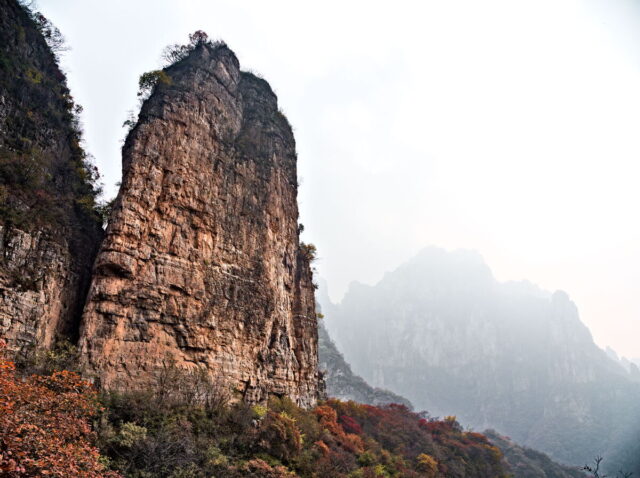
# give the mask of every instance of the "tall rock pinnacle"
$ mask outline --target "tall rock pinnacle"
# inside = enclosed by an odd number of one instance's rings
[[[277,100],[266,81],[240,71],[237,58],[226,46],[201,43],[186,58],[164,70],[170,80],[159,84],[142,108],[138,123],[129,135],[123,149],[123,181],[96,264],[82,323],[80,346],[85,365],[107,389],[132,389],[146,387],[168,362],[187,369],[202,369],[228,380],[236,392],[250,402],[263,400],[270,394],[287,395],[305,407],[314,404],[318,395],[317,334],[313,284],[309,261],[299,244],[295,139],[286,118],[278,111]]]

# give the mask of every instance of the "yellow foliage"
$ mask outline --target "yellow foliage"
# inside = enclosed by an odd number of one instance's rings
[[[427,478],[436,478],[438,471],[438,464],[437,460],[428,454],[423,453],[417,456],[418,464],[418,468],[425,473]]]
[[[254,415],[255,418],[260,419],[261,419],[267,414],[268,408],[265,406],[257,404],[252,407],[252,411]]]

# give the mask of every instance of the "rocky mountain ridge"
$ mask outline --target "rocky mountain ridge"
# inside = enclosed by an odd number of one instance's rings
[[[591,461],[593,456],[606,455],[613,464],[627,461],[622,455],[631,441],[640,419],[640,391],[627,372],[595,345],[588,330],[580,320],[575,306],[564,292],[548,293],[528,283],[498,283],[480,256],[468,251],[447,252],[431,247],[386,276],[375,286],[353,285],[339,306],[323,305],[323,309],[332,308],[332,314],[326,314],[325,323],[332,337],[355,371],[373,386],[387,388],[406,397],[419,409],[424,409],[437,416],[455,415],[466,425],[480,430],[493,428],[512,437],[518,443],[541,450],[560,462],[581,465]]]
[[[329,335],[324,324],[320,320],[319,325],[319,348],[320,366],[325,378],[328,397],[380,406],[387,404],[399,404],[412,408],[411,404],[407,399],[387,390],[372,387],[361,377],[354,374],[350,366],[339,351]],[[582,478],[587,477],[580,467],[571,467],[562,465],[555,462],[546,455],[530,448],[520,446],[509,438],[501,435],[493,430],[487,430],[482,433],[503,453],[503,466],[510,472],[510,476],[514,476],[518,478]],[[327,284],[321,280],[319,294],[327,302]],[[326,313],[332,314],[332,306]]]

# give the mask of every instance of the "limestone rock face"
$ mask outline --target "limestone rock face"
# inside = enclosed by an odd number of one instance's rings
[[[317,326],[312,278],[308,257],[299,246],[296,157],[293,134],[285,117],[278,111],[277,98],[264,80],[240,71],[237,57],[224,45],[201,44],[186,58],[165,70],[171,81],[158,84],[142,108],[139,121],[129,135],[123,149],[123,181],[96,264],[81,329],[80,346],[85,365],[107,389],[135,389],[148,385],[168,361],[189,369],[199,368],[228,379],[235,390],[250,402],[265,400],[269,394],[287,395],[305,407],[315,404],[318,392]]]
[[[79,321],[89,283],[92,264],[102,235],[101,223],[92,208],[95,192],[89,180],[85,155],[79,145],[80,135],[72,113],[73,105],[64,76],[42,34],[43,26],[38,26],[28,12],[14,0],[0,0],[0,338],[5,339],[11,352],[17,353],[36,348],[49,348],[56,339],[77,337]]]

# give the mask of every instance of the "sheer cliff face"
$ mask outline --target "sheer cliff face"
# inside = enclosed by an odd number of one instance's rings
[[[99,222],[92,210],[94,191],[88,180],[84,154],[79,145],[79,134],[74,126],[73,105],[62,73],[38,26],[26,11],[14,0],[0,0],[0,336],[8,342],[9,351],[18,352],[26,349],[49,347],[59,336],[72,337],[76,333],[89,282],[92,263],[102,234]]]
[[[107,389],[144,388],[169,361],[186,368],[204,368],[213,376],[223,376],[247,401],[261,401],[270,394],[287,395],[302,405],[313,405],[318,394],[317,339],[314,291],[309,263],[299,246],[295,141],[290,126],[277,107],[277,99],[265,81],[242,71],[234,54],[224,46],[200,45],[185,59],[166,70],[171,84],[159,84],[142,108],[138,124],[129,135],[123,150],[123,182],[96,265],[81,331],[81,349],[86,365]]]

